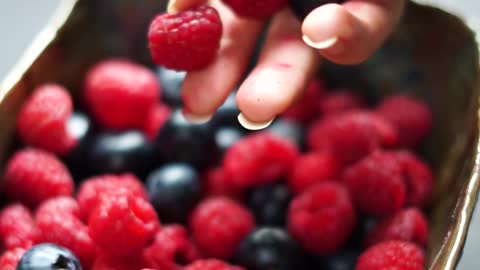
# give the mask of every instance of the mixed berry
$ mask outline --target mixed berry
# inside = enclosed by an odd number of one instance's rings
[[[1,196],[7,198],[7,204],[0,211],[0,270],[64,269],[71,270],[301,270],[316,269],[339,270],[420,270],[425,269],[429,226],[426,213],[431,202],[434,176],[428,163],[416,152],[431,132],[432,117],[429,107],[414,96],[403,94],[392,95],[372,104],[351,89],[330,89],[318,78],[307,87],[304,96],[269,127],[259,131],[246,131],[235,121],[238,112],[233,94],[207,124],[191,124],[182,116],[180,90],[186,71],[200,69],[212,60],[219,45],[222,29],[218,13],[211,7],[202,6],[174,15],[161,15],[152,22],[149,38],[153,60],[159,66],[154,70],[127,59],[105,59],[95,65],[85,74],[79,102],[74,104],[70,92],[63,86],[51,83],[36,87],[19,112],[16,129],[21,145],[15,149],[6,164],[0,183]],[[288,1],[272,0],[256,1],[222,0],[240,16],[265,19],[286,5]]]

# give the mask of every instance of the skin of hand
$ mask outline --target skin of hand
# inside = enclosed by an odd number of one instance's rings
[[[382,44],[397,24],[404,10],[405,0],[349,0],[342,4],[326,4],[315,9],[301,22],[297,20],[287,7],[272,18],[267,34],[267,38],[256,67],[239,86],[236,99],[240,112],[238,120],[245,128],[255,130],[267,127],[275,118],[289,107],[304,90],[312,78],[323,57],[337,64],[348,65],[361,63],[370,57]],[[167,12],[173,14],[200,4],[209,4],[218,10],[224,27],[224,31],[219,52],[214,62],[204,69],[188,73],[182,87],[182,95],[185,106],[182,113],[188,121],[195,123],[202,123],[208,121],[234,88],[239,84],[246,69],[256,41],[262,30],[265,22],[236,16],[232,11],[219,0],[170,0]]]

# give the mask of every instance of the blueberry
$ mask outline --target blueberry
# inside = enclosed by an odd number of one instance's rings
[[[226,151],[228,149],[234,144],[244,137],[246,133],[242,130],[234,127],[221,127],[217,130],[216,130],[214,135],[215,139],[216,147],[219,152],[220,156],[224,156],[223,155]]]
[[[304,18],[312,11],[316,8],[322,5],[332,3],[341,3],[345,1],[346,0],[300,0],[302,1],[296,0],[289,0],[290,6],[296,16],[303,21]]]
[[[211,119],[212,127],[216,129],[217,128],[226,126],[237,127],[241,129],[241,127],[237,119],[238,115],[240,112],[236,104],[236,90],[230,94],[223,104],[220,106]]]
[[[90,175],[110,173],[123,173],[130,172],[135,174],[142,179],[152,167],[155,160],[154,155],[154,150],[153,146],[143,134],[138,131],[132,130],[121,132],[103,132],[97,133],[90,137],[86,146],[86,153],[84,163],[88,164],[89,171]]]
[[[311,269],[334,270],[354,270],[357,259],[361,253],[361,249],[345,249],[339,251],[332,255],[327,257],[318,257],[313,259],[312,262]]]
[[[282,119],[278,119],[272,123],[266,130],[282,138],[289,140],[295,144],[301,149],[305,148],[304,137],[304,132],[303,127],[299,124],[292,121]]]
[[[255,215],[257,224],[261,225],[282,226],[285,224],[285,214],[291,199],[291,195],[287,187],[282,184],[275,184],[271,185],[266,185],[256,188],[249,192],[247,200],[247,205],[251,208],[254,215]]]
[[[159,168],[150,173],[146,180],[150,201],[158,213],[160,220],[167,223],[185,222],[189,213],[195,205],[200,200],[201,192],[201,185],[198,173],[192,166],[184,163],[169,163]]]
[[[155,146],[156,151],[160,156],[160,157],[165,163],[172,162],[186,162],[200,169],[209,166],[215,160],[216,156],[215,144],[210,123],[200,124],[192,124],[185,120],[182,115],[180,110],[175,110],[160,131]]]
[[[272,270],[286,270],[305,269],[305,265],[306,258],[299,246],[288,234],[285,230],[279,228],[267,227],[257,229],[245,238],[241,243],[235,255],[234,262],[250,270],[263,270],[267,269]]]
[[[57,246],[52,244],[40,244],[33,247],[26,252],[22,257],[17,266],[16,270],[54,270],[58,269],[67,270],[80,270],[82,269],[78,260],[70,251],[62,247]]]
[[[163,102],[168,105],[172,107],[182,107],[183,105],[181,94],[181,89],[184,79],[186,75],[186,72],[167,69],[162,67],[157,67],[157,74],[161,87],[161,97]]]

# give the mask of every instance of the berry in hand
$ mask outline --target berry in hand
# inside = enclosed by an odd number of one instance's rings
[[[290,192],[286,186],[282,184],[273,184],[271,185],[267,185],[254,188],[248,195],[247,204],[255,216],[257,225],[277,226],[281,226],[285,225],[286,216],[286,212],[291,199],[291,195]]]
[[[182,223],[186,222],[189,214],[201,197],[201,185],[198,173],[193,167],[188,164],[182,163],[169,163],[151,172],[147,178],[147,185],[150,201],[162,222],[169,223]]]
[[[305,269],[305,265],[306,257],[298,244],[283,229],[271,227],[260,227],[247,236],[241,243],[236,253],[234,260],[237,264],[242,266],[249,270],[258,270],[271,269],[280,270],[301,269]]]
[[[223,29],[219,14],[214,8],[204,5],[186,10],[174,15],[168,14],[162,14],[153,19],[148,30],[148,39],[150,52],[153,62],[168,69],[179,71],[191,71],[201,69],[210,64],[214,59],[220,46],[220,40],[222,35]]]
[[[50,244],[40,244],[33,247],[25,253],[19,262],[16,269],[21,270],[45,270],[49,269],[54,270],[54,269],[73,270],[83,270],[77,258],[73,255],[71,251],[62,247],[56,245]]]

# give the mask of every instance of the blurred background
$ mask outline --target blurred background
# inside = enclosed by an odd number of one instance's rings
[[[10,1],[4,0],[0,2],[0,34],[3,38],[0,47],[0,81],[6,75],[35,37],[39,30],[48,22],[56,7],[61,0],[18,0]],[[430,3],[448,10],[453,14],[461,16],[465,18],[466,23],[475,29],[480,30],[480,21],[476,16],[480,17],[480,0],[419,0],[416,2],[426,3]],[[477,208],[473,219],[462,259],[458,268],[460,270],[478,269],[478,254],[480,254],[480,213]]]

